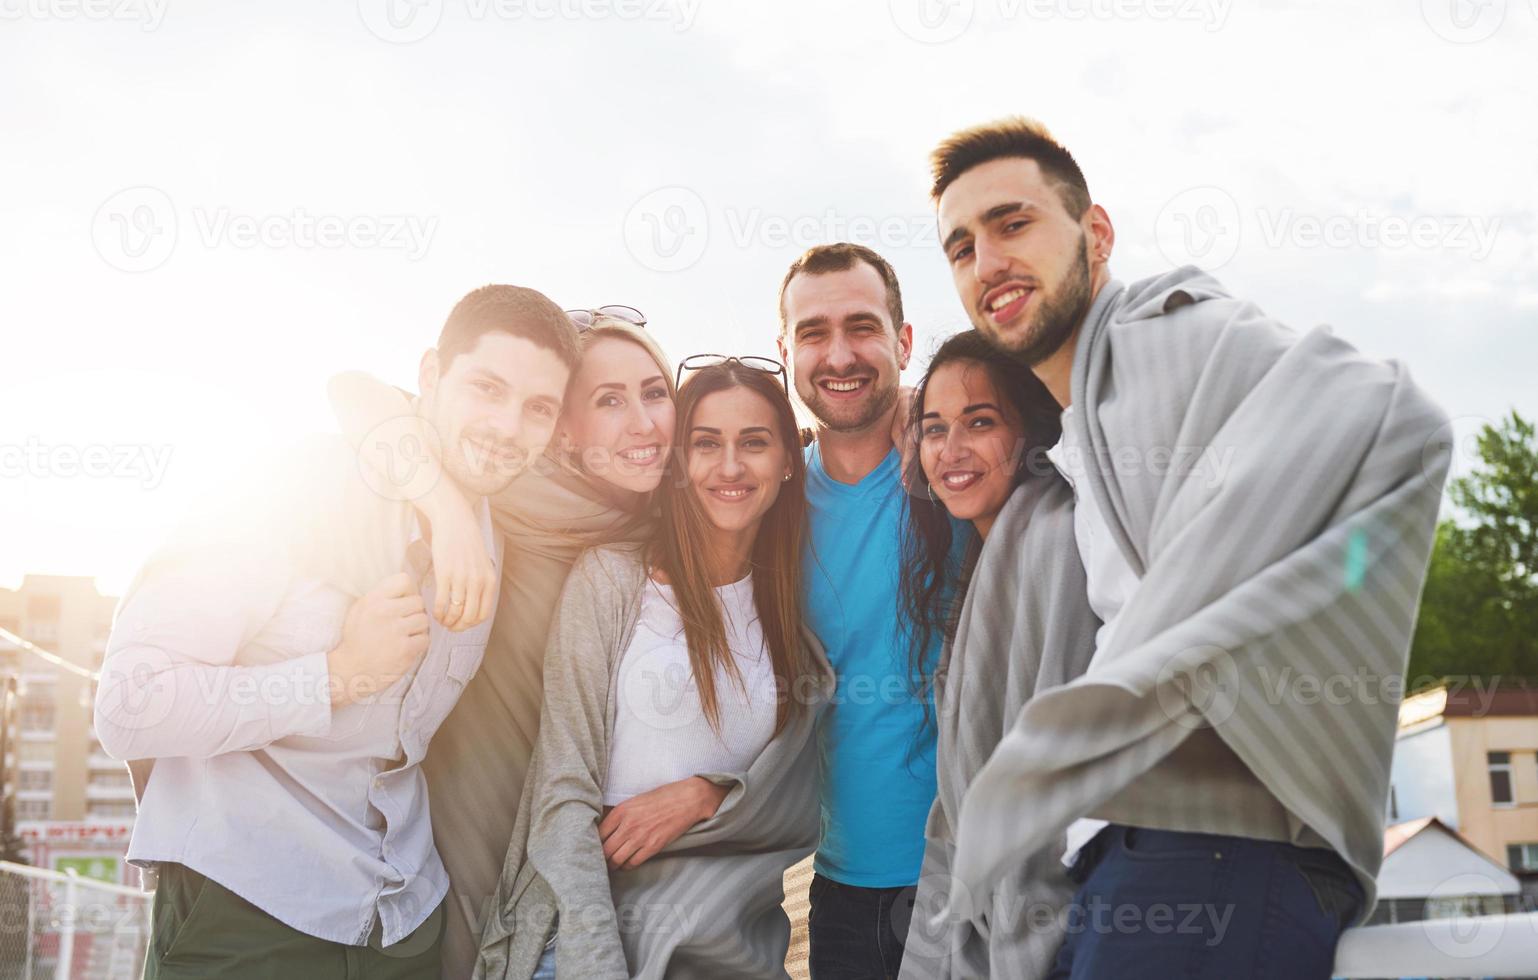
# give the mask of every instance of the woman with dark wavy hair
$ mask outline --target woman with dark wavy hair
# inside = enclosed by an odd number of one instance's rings
[[[901,596],[918,634],[916,652],[938,631],[945,640],[937,667],[913,655],[914,671],[934,700],[937,731],[937,797],[926,828],[926,846],[900,979],[942,980],[964,976],[1039,976],[1061,940],[1057,913],[1072,892],[1057,846],[1029,857],[988,896],[959,896],[952,908],[981,903],[994,927],[983,936],[964,918],[936,916],[949,900],[956,823],[965,792],[1025,703],[1038,691],[1065,682],[1088,666],[1096,621],[1082,597],[1083,575],[1073,538],[1073,494],[1045,454],[1062,433],[1058,404],[1026,365],[991,346],[983,336],[971,331],[948,338],[933,357],[912,401],[907,478],[909,491]],[[954,531],[969,522],[976,535],[958,564],[952,549]],[[1081,649],[1043,649],[1047,636],[1087,637]],[[1039,631],[1008,631],[1011,622],[1032,622]],[[1044,576],[1052,585],[1039,591],[1024,585]],[[1019,555],[1019,561],[1002,566],[998,554]],[[986,576],[972,574],[986,563],[993,570]]]
[[[911,404],[905,460],[905,482],[909,489],[900,597],[914,630],[911,659],[912,673],[930,693],[937,668],[923,658],[937,633],[948,636],[957,602],[980,546],[969,547],[961,567],[957,567],[957,522],[969,522],[981,543],[1015,489],[1034,475],[1054,473],[1044,451],[1058,440],[1061,430],[1058,405],[1028,366],[993,347],[981,334],[966,330],[947,339],[932,357]]]

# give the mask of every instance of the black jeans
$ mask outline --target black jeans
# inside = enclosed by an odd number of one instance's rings
[[[867,888],[843,884],[815,874],[809,890],[810,908],[808,920],[810,977],[814,980],[893,980],[898,974],[913,908],[916,885],[887,888]]]

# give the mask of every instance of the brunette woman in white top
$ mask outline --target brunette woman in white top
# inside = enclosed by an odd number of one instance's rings
[[[803,626],[800,573],[805,530],[804,465],[798,432],[778,361],[710,355],[685,360],[677,404],[677,443],[660,489],[658,532],[641,547],[613,546],[589,550],[573,569],[557,612],[545,661],[545,702],[539,742],[481,952],[476,976],[602,978],[783,977],[790,925],[781,907],[783,872],[814,849],[818,838],[816,716],[833,680],[822,650]]]

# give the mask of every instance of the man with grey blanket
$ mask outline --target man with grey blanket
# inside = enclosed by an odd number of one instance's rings
[[[1369,360],[1323,328],[1296,334],[1192,267],[1124,286],[1108,270],[1115,232],[1071,155],[1036,122],[1013,117],[948,137],[931,156],[940,235],[959,295],[976,329],[1029,364],[1063,408],[1063,440],[1046,454],[1074,491],[1073,529],[1088,605],[1100,622],[1088,668],[1062,685],[1037,691],[995,737],[998,745],[965,790],[948,868],[934,894],[946,910],[926,927],[951,931],[949,946],[996,947],[999,934],[1063,935],[1054,960],[1038,955],[988,967],[993,976],[1329,977],[1339,933],[1372,910],[1397,706],[1381,693],[1402,677],[1447,465],[1445,417],[1396,363]],[[1050,573],[1019,577],[1017,568],[1057,568],[1059,555],[1020,554],[1020,546],[986,552],[972,581],[1014,576],[1028,590],[1051,590]],[[970,634],[1008,637],[1012,656],[1040,658],[1044,678],[1077,641],[1010,623]],[[1031,603],[969,601],[956,636],[968,635],[967,616],[1009,618]],[[1035,900],[1002,904],[992,899],[1003,883]],[[1069,883],[1041,856],[1066,850]],[[1041,878],[1041,888],[1020,888],[1022,872]]]

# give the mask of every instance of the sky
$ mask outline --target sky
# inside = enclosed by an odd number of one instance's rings
[[[458,297],[489,281],[534,286],[569,308],[621,303],[642,309],[668,353],[774,354],[776,292],[785,268],[807,246],[838,239],[871,244],[896,266],[918,342],[912,378],[940,338],[967,326],[936,239],[926,183],[926,153],[954,129],[1016,112],[1040,118],[1074,154],[1118,231],[1111,272],[1128,282],[1192,261],[1293,328],[1327,324],[1370,355],[1399,359],[1457,421],[1459,466],[1468,466],[1472,432],[1514,409],[1538,417],[1538,73],[1538,0],[888,0],[755,4],[709,0],[271,0],[260,5],[158,0],[0,0],[0,223],[0,588],[33,573],[92,575],[109,595],[212,483],[304,433],[333,428],[323,389],[333,372],[359,368],[404,385]]]

